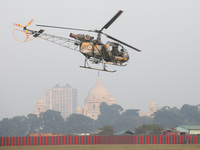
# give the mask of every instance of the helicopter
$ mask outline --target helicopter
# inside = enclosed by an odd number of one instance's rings
[[[79,67],[90,69],[109,72],[116,72],[116,70],[111,71],[106,69],[107,65],[125,66],[128,64],[123,64],[128,61],[130,57],[129,56],[128,51],[123,47],[126,46],[139,52],[142,51],[116,38],[104,33],[103,31],[104,29],[108,29],[113,22],[121,15],[123,11],[119,10],[100,30],[89,30],[73,28],[54,26],[36,24],[36,26],[51,28],[64,29],[80,31],[97,33],[97,37],[95,40],[94,37],[87,34],[78,34],[70,33],[70,35],[69,36],[74,39],[70,39],[53,35],[45,33],[43,32],[46,30],[41,29],[38,31],[31,30],[27,28],[33,21],[32,19],[26,26],[23,26],[19,24],[13,24],[16,26],[22,27],[23,31],[16,29],[12,32],[16,40],[18,40],[15,35],[15,31],[19,31],[27,33],[26,34],[26,39],[21,42],[26,42],[39,37],[43,39],[54,43],[82,53],[85,57],[84,65]],[[102,69],[90,67],[88,60],[92,62],[93,64],[97,64],[101,63],[103,68]],[[110,39],[115,41],[116,42],[112,42],[108,41],[105,45],[101,39],[101,35],[103,35]],[[30,35],[32,35],[31,39]]]

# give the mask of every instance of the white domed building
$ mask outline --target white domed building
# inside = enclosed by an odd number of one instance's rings
[[[40,96],[40,99],[38,101],[36,105],[36,109],[34,113],[35,114],[39,117],[39,115],[41,112],[45,112],[46,110],[46,106],[42,98]]]
[[[157,105],[155,101],[154,100],[153,98],[150,103],[148,108],[149,108],[148,112],[146,113],[143,111],[141,111],[140,115],[142,118],[142,116],[155,117],[153,116],[154,112],[157,112]]]
[[[102,102],[106,102],[109,105],[116,104],[115,100],[109,92],[102,84],[100,78],[97,78],[96,85],[90,89],[90,90],[86,99],[85,100],[85,106],[81,109],[79,105],[77,108],[75,113],[82,114],[91,118],[95,120],[98,119],[98,115],[100,114],[100,110],[99,107]]]

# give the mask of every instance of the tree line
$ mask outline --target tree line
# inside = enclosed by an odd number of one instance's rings
[[[123,111],[123,108],[119,105],[116,104],[112,105],[107,105],[105,102],[100,105],[100,114],[97,120],[94,120],[86,116],[79,114],[74,114],[70,115],[67,119],[63,119],[60,112],[51,110],[47,110],[46,112],[41,113],[38,118],[35,114],[30,114],[26,116],[16,116],[12,118],[5,118],[0,121],[0,137],[7,136],[27,136],[27,134],[35,132],[40,133],[48,133],[67,134],[74,133],[72,134],[85,133],[91,133],[106,126],[113,127],[113,132],[117,132],[125,130],[131,130],[139,132],[141,128],[140,127],[144,127],[149,124],[155,124],[159,126],[159,128],[170,128],[175,127],[182,124],[186,125],[193,124],[200,124],[200,113],[197,106],[193,106],[191,105],[185,104],[179,109],[175,107],[171,108],[166,106],[154,113],[154,118],[148,117],[139,117],[139,109],[130,109]]]

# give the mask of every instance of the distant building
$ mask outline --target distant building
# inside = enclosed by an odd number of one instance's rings
[[[41,112],[45,112],[46,110],[46,106],[42,98],[40,98],[37,103],[36,105],[36,109],[34,113],[35,114],[39,117],[39,115]]]
[[[46,110],[51,109],[49,110],[60,111],[63,118],[65,119],[70,115],[76,111],[77,103],[77,89],[73,89],[68,83],[66,86],[60,86],[57,84],[56,86],[51,89],[49,89],[45,90],[45,96]]]
[[[197,105],[198,111],[200,111],[200,104]]]
[[[99,106],[100,106],[102,102],[106,102],[109,105],[116,104],[115,100],[111,94],[109,92],[102,84],[100,78],[97,78],[95,86],[91,88],[88,94],[88,95],[85,100],[85,105],[82,109],[79,105],[76,109],[76,113],[81,114],[82,114],[91,118],[95,120],[98,119],[100,112]]]
[[[156,103],[152,98],[152,100],[149,105],[149,109],[148,112],[141,111],[140,115],[141,117],[144,116],[151,117],[155,117],[153,116],[154,112],[157,112],[157,107]]]
[[[176,131],[178,130],[170,129],[166,129],[161,131],[161,135],[180,135],[180,132]]]
[[[179,133],[180,131],[181,136],[182,134],[191,135],[195,135],[200,134],[200,125],[181,125],[175,128]]]
[[[134,135],[134,132],[129,130],[123,130],[125,131],[121,131],[114,134],[115,135]]]
[[[89,135],[107,135],[107,132],[103,130],[98,130],[93,132]]]
[[[28,133],[27,136],[30,137],[35,137],[48,136],[66,136],[69,134],[61,134],[47,133]]]

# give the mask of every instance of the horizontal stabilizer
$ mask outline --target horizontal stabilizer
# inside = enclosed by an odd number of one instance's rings
[[[40,30],[36,32],[36,33],[32,36],[37,37],[46,30],[40,29]]]

